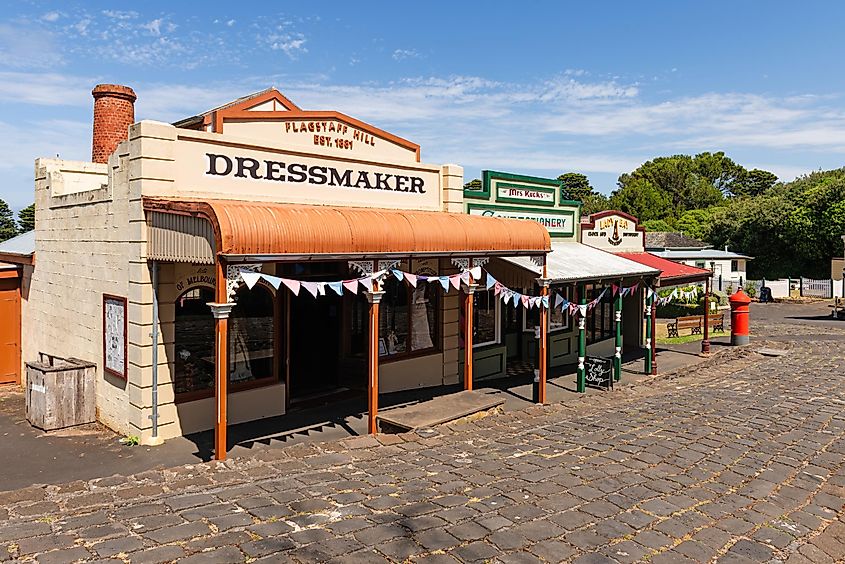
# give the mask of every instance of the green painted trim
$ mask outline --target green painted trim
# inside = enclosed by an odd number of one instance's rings
[[[553,186],[557,188],[562,186],[562,181],[554,179],[509,173],[486,170],[482,172],[483,179],[482,180],[484,188],[489,191],[489,182],[493,179],[498,179],[529,183],[533,183],[544,184],[549,186]]]
[[[472,209],[502,211],[512,211],[532,213],[565,216],[570,216],[572,226],[570,231],[563,231],[549,232],[550,237],[574,237],[576,228],[575,221],[575,211],[571,210],[556,208],[542,208],[542,209],[520,206],[513,206],[490,204],[483,204],[465,203],[466,213],[470,213]]]
[[[616,350],[619,351],[618,355],[614,353],[614,378],[617,382],[621,380],[621,374],[622,360],[621,356],[623,348],[623,334],[622,330],[623,324],[622,311],[623,307],[621,291],[622,287],[620,283],[619,288],[619,292],[616,297],[615,312],[618,312],[619,320],[615,322],[616,327],[615,344]]]
[[[555,199],[557,190],[553,188],[530,186],[503,182],[501,183],[496,183],[496,188],[495,201],[500,202],[522,204],[527,204],[548,207],[555,207],[556,203]],[[552,200],[549,202],[534,200],[526,198],[510,197],[502,197],[498,196],[498,191],[499,187],[515,188],[532,190],[545,193],[552,195]]]
[[[489,171],[482,171],[482,190],[474,190],[464,189],[463,192],[464,198],[490,200],[490,185],[488,175]]]
[[[561,195],[559,201],[560,206],[568,205],[572,206],[576,206],[579,208],[583,207],[583,202],[576,200],[569,200],[564,198],[563,189],[561,187]]]
[[[586,385],[585,368],[583,362],[586,356],[586,318],[579,317],[578,324],[579,328],[578,343],[578,364],[576,380],[576,391],[583,394],[586,390]],[[579,305],[583,305],[587,304],[586,295],[586,288],[584,283],[578,284],[578,299]]]

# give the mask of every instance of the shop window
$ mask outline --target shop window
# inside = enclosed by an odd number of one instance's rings
[[[215,376],[214,348],[215,336],[215,322],[207,302],[214,302],[214,293],[212,289],[204,287],[196,287],[188,290],[177,299],[175,306],[175,325],[174,330],[175,352],[173,382],[175,395],[183,397],[196,394],[204,395],[214,388]]]
[[[479,347],[499,343],[500,339],[500,321],[499,308],[500,300],[494,294],[492,290],[474,292],[473,297],[473,347]]]
[[[569,328],[569,314],[564,312],[559,309],[550,308],[549,317],[549,332],[561,331]],[[539,309],[533,308],[527,311],[520,306],[523,317],[523,329],[526,331],[534,331],[539,324],[540,314]],[[566,288],[550,290],[549,294],[550,298],[550,306],[554,306],[554,294],[562,292],[566,299],[571,299],[571,287],[564,287]],[[533,292],[539,293],[539,288],[533,288]]]
[[[592,311],[587,314],[587,345],[609,339],[615,335],[614,319],[615,319],[613,299],[606,294],[604,299],[595,306]],[[587,290],[587,300],[591,301],[600,295],[604,288],[600,287],[594,288]]]
[[[705,269],[706,267],[706,265],[705,261],[697,261],[696,260],[695,265],[698,268]]]
[[[737,260],[732,260],[731,263],[731,270],[732,272],[736,272],[740,270],[739,267],[739,261]]]
[[[383,357],[400,357],[419,352],[436,349],[437,337],[437,290],[434,285],[421,283],[415,288],[393,279],[387,279],[383,286],[384,295],[380,303],[379,332],[379,355]]]
[[[272,381],[274,377],[274,308],[273,297],[269,290],[258,284],[251,290],[241,287],[236,296],[236,305],[232,309],[229,320],[229,346],[228,351],[229,373],[229,381],[235,388],[240,385],[262,381]]]

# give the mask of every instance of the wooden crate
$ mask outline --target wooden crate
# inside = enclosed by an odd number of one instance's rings
[[[96,364],[71,358],[65,359],[42,354],[39,362],[26,362],[26,418],[32,425],[46,431],[94,422],[96,418]]]

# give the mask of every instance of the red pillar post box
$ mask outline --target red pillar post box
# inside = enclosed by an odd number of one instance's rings
[[[749,305],[752,301],[740,288],[737,292],[730,296],[729,299],[731,310],[731,344],[735,346],[748,344],[750,340],[749,333]]]

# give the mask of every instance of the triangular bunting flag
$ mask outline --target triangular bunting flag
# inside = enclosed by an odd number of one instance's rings
[[[353,294],[357,295],[359,281],[356,279],[353,280],[347,280],[342,282],[343,287]]]
[[[522,295],[515,292],[512,295],[512,299],[514,307],[518,307],[520,303],[521,296]]]
[[[301,285],[300,281],[282,278],[281,280],[284,285],[295,295],[293,296],[298,296],[300,291]]]
[[[317,291],[318,295],[322,296],[326,294],[326,289],[327,283],[325,282],[318,282],[317,285]]]
[[[553,307],[557,308],[559,307],[563,304],[564,300],[564,299],[561,295],[556,293],[555,296],[555,306]]]
[[[281,278],[274,276],[265,274],[261,274],[262,278],[267,282],[273,286],[275,290],[279,289],[282,282]]]
[[[252,289],[261,277],[261,273],[254,272],[248,271],[240,271],[240,275],[248,289]]]
[[[417,288],[418,278],[416,275],[407,272],[403,274],[405,279],[412,287]]]
[[[582,317],[586,317],[588,309],[588,308],[587,304],[581,304],[583,305],[578,305],[578,311],[580,316]]]
[[[489,273],[487,273],[486,278],[486,289],[489,290],[495,285],[498,283],[494,277]]]
[[[464,271],[459,275],[460,277],[461,282],[462,282],[467,285],[469,285],[470,281],[470,275],[469,271]]]
[[[373,278],[369,277],[365,277],[358,280],[360,283],[367,291],[372,292],[373,286]]]
[[[541,299],[541,301],[542,307],[548,309],[549,307],[549,296],[543,296]]]
[[[469,270],[469,271],[473,278],[476,282],[480,281],[481,277],[481,270],[482,270],[480,266],[476,266]]]
[[[448,280],[451,284],[456,290],[460,290],[460,286],[462,274],[456,274],[448,277]]]
[[[342,296],[343,294],[343,282],[337,281],[339,282],[331,282],[327,284],[337,295]]]
[[[403,272],[399,270],[393,268],[392,273],[400,282],[403,280],[404,276]]]
[[[314,297],[316,298],[319,292],[317,283],[313,282],[302,281],[300,285]]]
[[[521,295],[520,298],[522,306],[527,309],[529,308],[529,296],[525,295]]]
[[[617,296],[620,291],[620,287],[614,284],[611,286],[612,290],[612,294],[614,297]]]
[[[494,281],[494,295],[501,295],[503,290],[503,286],[499,283]],[[488,288],[489,290],[489,285]]]
[[[446,293],[450,292],[449,291],[449,277],[447,276],[440,276],[438,280]]]

